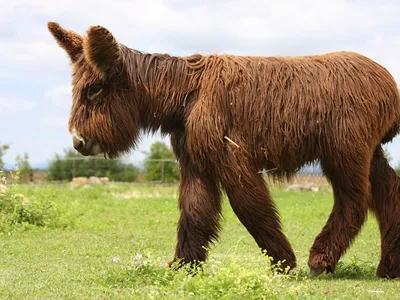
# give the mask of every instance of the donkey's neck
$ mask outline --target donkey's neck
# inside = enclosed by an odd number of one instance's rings
[[[183,126],[185,115],[198,91],[199,87],[200,77],[204,68],[203,56],[199,55],[184,58],[171,56],[164,54],[144,54],[133,50],[129,50],[129,55],[125,61],[127,63],[128,75],[134,88],[136,98],[140,107],[141,116],[140,116],[143,129],[155,132],[159,129],[164,133],[169,133]]]

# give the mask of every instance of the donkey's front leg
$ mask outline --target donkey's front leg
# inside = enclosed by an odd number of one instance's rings
[[[181,176],[179,202],[179,206],[181,214],[178,225],[178,239],[174,259],[169,263],[170,267],[176,261],[180,262],[177,266],[182,266],[183,264],[203,261],[207,258],[207,253],[206,249],[213,240],[217,239],[219,227],[219,219],[221,211],[221,194],[215,179],[212,175],[199,172],[192,164],[181,164],[180,176]]]

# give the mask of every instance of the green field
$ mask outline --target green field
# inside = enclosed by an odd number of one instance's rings
[[[119,298],[142,299],[314,299],[332,298],[349,299],[368,299],[372,298],[399,299],[400,281],[375,279],[375,270],[379,260],[380,239],[376,222],[371,216],[354,244],[339,263],[335,274],[323,275],[317,278],[308,278],[307,258],[309,249],[315,237],[325,223],[332,205],[332,195],[329,191],[321,192],[289,192],[276,188],[271,191],[281,212],[284,229],[297,255],[298,268],[288,275],[274,275],[269,266],[268,260],[260,254],[257,245],[237,219],[225,198],[223,224],[219,242],[210,249],[210,258],[204,266],[204,272],[192,277],[185,272],[169,270],[166,263],[172,258],[176,240],[176,227],[178,216],[176,187],[152,187],[112,184],[108,186],[72,189],[67,185],[39,186],[14,186],[11,191],[25,194],[30,200],[11,213],[2,216],[0,230],[0,299],[112,299]],[[22,215],[24,223],[17,222]],[[45,226],[29,225],[29,222]]]

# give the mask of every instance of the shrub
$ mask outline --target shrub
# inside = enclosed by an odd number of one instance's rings
[[[31,226],[52,227],[67,227],[70,223],[69,218],[65,218],[63,213],[55,204],[46,197],[28,199],[28,198],[21,194],[15,193],[11,187],[5,194],[0,194],[0,232],[10,231],[12,227],[21,227],[25,229]]]

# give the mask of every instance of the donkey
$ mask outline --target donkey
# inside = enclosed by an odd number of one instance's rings
[[[84,155],[102,154],[113,159],[135,147],[140,131],[169,133],[173,150],[180,165],[179,207],[180,213],[175,254],[170,264],[180,261],[179,265],[207,260],[206,248],[218,238],[221,209],[221,188],[225,190],[234,212],[263,251],[273,258],[273,264],[281,260],[283,268],[292,269],[296,267],[296,258],[288,240],[282,231],[279,215],[265,182],[258,171],[262,169],[273,170],[270,174],[275,178],[289,178],[304,165],[318,161],[334,192],[334,206],[327,222],[311,247],[308,263],[312,277],[324,272],[333,273],[338,261],[360,231],[370,209],[378,219],[381,235],[381,259],[377,271],[379,277],[400,278],[400,180],[385,158],[381,145],[392,140],[400,132],[400,97],[396,83],[390,73],[383,67],[365,56],[351,52],[337,52],[314,56],[276,57],[195,54],[187,57],[139,52],[119,43],[105,27],[91,26],[84,37],[49,21],[48,29],[70,58],[73,71],[73,100],[69,123],[75,149]]]

